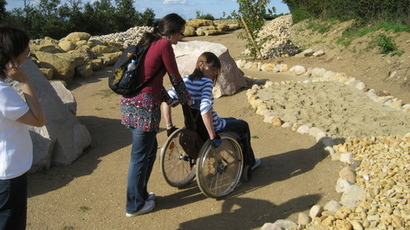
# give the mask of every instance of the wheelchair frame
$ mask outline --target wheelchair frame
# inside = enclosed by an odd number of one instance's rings
[[[196,159],[194,159],[187,154],[181,145],[180,140],[181,134],[186,127],[177,130],[171,135],[168,138],[161,149],[160,161],[161,171],[166,182],[171,186],[180,188],[187,185],[196,177],[197,184],[204,195],[213,198],[217,198],[225,196],[232,192],[238,184],[241,177],[248,182],[248,176],[250,172],[250,168],[244,165],[244,159],[241,147],[238,142],[238,135],[234,133],[222,132],[218,134],[222,141],[221,145],[216,148],[212,147],[212,142],[207,138],[201,148]],[[199,121],[203,123],[198,110],[185,106],[184,110],[185,126],[192,128],[197,131],[197,125]],[[201,135],[203,140],[205,135]],[[195,118],[193,112],[197,115]]]

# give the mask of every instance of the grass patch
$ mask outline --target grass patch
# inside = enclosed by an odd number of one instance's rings
[[[326,21],[321,21],[321,22],[314,20],[316,21],[313,21],[309,22],[306,28],[312,30],[313,32],[317,32],[323,34],[331,31],[332,26],[338,21],[334,19],[330,19]]]
[[[395,24],[383,21],[381,22],[379,22],[376,26],[387,31],[391,31],[395,33],[408,32],[410,32],[410,26],[406,25]]]
[[[394,33],[410,32],[410,26],[405,25],[395,24],[383,21],[371,24],[358,20],[353,23],[350,27],[343,32],[341,38],[337,39],[336,43],[346,46],[350,45],[353,41],[358,38],[379,30],[386,31],[390,31]],[[381,39],[382,46],[386,45],[390,45],[386,38],[378,38]],[[386,47],[387,50],[391,47]]]
[[[110,89],[103,89],[105,90],[101,90],[93,94],[93,96],[101,96],[102,98],[111,97],[113,95],[118,95],[116,94]]]
[[[91,210],[91,208],[87,206],[81,206],[80,209],[80,211],[85,212]]]
[[[392,56],[399,55],[397,56],[401,56],[404,52],[403,50],[400,51],[398,50],[393,38],[383,33],[381,33],[376,37],[374,42],[375,42],[378,47],[381,54],[388,54]]]

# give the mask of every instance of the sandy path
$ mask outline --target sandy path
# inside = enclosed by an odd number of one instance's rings
[[[124,210],[125,200],[125,183],[131,142],[129,132],[119,123],[118,96],[111,93],[107,87],[107,78],[111,68],[106,68],[89,79],[78,79],[72,90],[78,102],[78,118],[90,131],[92,138],[91,146],[78,160],[71,165],[63,167],[54,167],[47,171],[29,176],[29,190],[28,229],[185,229],[234,229],[259,229],[264,223],[286,218],[296,221],[298,212],[305,211],[315,204],[323,204],[332,199],[339,200],[339,195],[334,190],[341,164],[330,160],[312,137],[296,133],[288,129],[279,128],[263,123],[262,118],[254,113],[247,101],[244,90],[233,96],[216,99],[216,110],[223,116],[234,116],[248,121],[254,138],[252,142],[256,156],[262,159],[262,165],[255,173],[251,182],[239,185],[235,192],[221,200],[208,199],[202,194],[195,183],[184,189],[171,188],[161,176],[158,158],[148,188],[157,194],[157,205],[153,213],[133,218],[126,218]],[[256,77],[279,80],[286,75],[273,75],[265,76],[259,72],[248,72]],[[235,45],[230,52],[235,59],[239,54],[240,42]],[[162,129],[157,136],[160,145],[165,142],[166,134]],[[211,39],[235,41],[235,37],[223,36],[215,36]],[[173,117],[181,117],[181,112],[175,108]]]

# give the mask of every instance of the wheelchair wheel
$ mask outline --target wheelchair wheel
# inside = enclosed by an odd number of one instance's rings
[[[222,140],[222,144],[218,148],[213,148],[210,140],[206,141],[201,150],[197,161],[196,170],[197,182],[200,189],[207,197],[216,198],[225,196],[234,190],[240,179],[243,167],[243,157],[241,148],[237,141],[231,136],[227,134],[219,134]]]
[[[251,180],[252,176],[252,167],[251,169],[250,165],[245,165],[243,169],[242,175],[241,178],[243,182],[249,182]]]
[[[181,132],[183,128],[180,128],[171,135],[166,141],[161,149],[160,161],[161,169],[162,174],[167,183],[171,186],[176,187],[184,187],[192,181],[195,176],[195,159],[193,159],[187,155],[180,144],[179,140]]]

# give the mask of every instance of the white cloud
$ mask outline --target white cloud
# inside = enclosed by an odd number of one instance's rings
[[[164,4],[175,4],[182,5],[187,3],[187,0],[164,0],[163,3]]]

